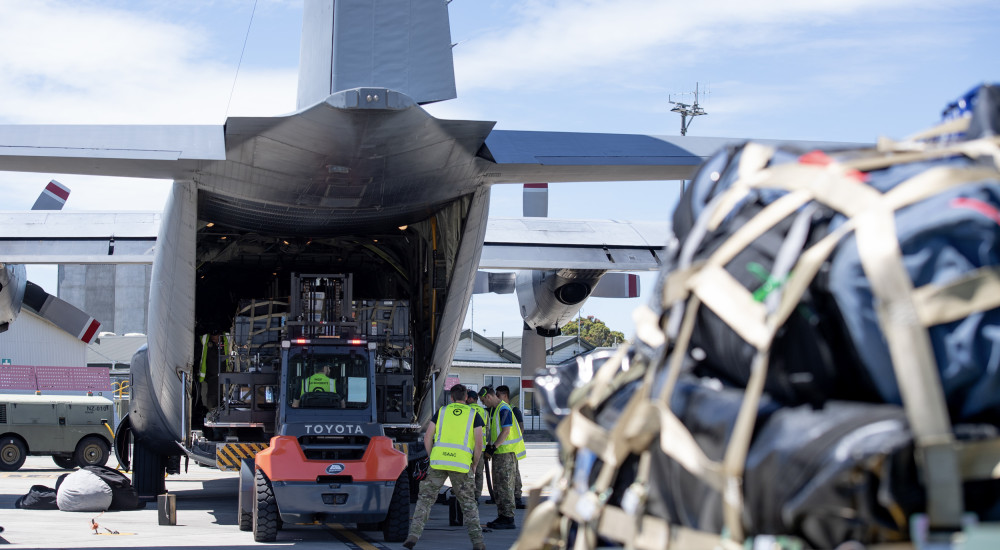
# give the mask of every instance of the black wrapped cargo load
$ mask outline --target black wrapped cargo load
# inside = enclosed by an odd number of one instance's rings
[[[542,372],[535,382],[544,417],[560,441],[563,468],[547,481],[551,497],[533,507],[517,544],[518,549],[623,545],[635,548],[741,548],[758,544],[783,548],[832,548],[846,543],[866,545],[918,539],[948,544],[971,522],[1000,520],[1000,436],[1000,207],[1000,107],[997,87],[984,86],[960,103],[968,113],[899,143],[884,139],[871,148],[809,151],[751,143],[723,150],[705,164],[684,193],[673,220],[678,243],[668,251],[652,306],[637,310],[636,340],[612,355]]]

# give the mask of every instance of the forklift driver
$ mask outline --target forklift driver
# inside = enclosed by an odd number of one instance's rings
[[[311,376],[302,380],[301,385],[300,397],[293,400],[292,407],[299,407],[301,396],[309,392],[336,392],[336,380],[331,377],[331,366],[328,364],[324,364]]]

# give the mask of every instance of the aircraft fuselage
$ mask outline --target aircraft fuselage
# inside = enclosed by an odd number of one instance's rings
[[[399,93],[382,90],[349,90],[293,115],[271,119],[230,119],[225,130],[226,160],[202,162],[189,180],[175,180],[157,239],[150,293],[148,347],[133,362],[132,424],[138,437],[149,450],[174,455],[193,422],[191,405],[195,334],[228,331],[240,300],[288,296],[287,277],[292,271],[354,273],[356,282],[355,299],[406,299],[412,304],[417,379],[428,381],[432,372],[447,368],[461,327],[482,245],[489,191],[477,176],[484,161],[475,157],[493,123],[438,121]],[[368,96],[378,96],[378,106],[363,101]],[[430,394],[430,383],[420,389]]]

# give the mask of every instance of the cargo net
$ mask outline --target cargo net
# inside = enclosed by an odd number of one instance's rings
[[[240,301],[233,321],[231,351],[224,368],[225,372],[250,372],[264,369],[277,370],[280,365],[280,346],[288,317],[289,306],[287,301],[260,299],[245,299]]]
[[[1000,491],[993,477],[1000,462],[1000,353],[1000,183],[998,137],[940,141],[934,137],[964,131],[962,124],[951,121],[944,127],[901,142],[881,140],[875,148],[821,152],[792,151],[751,143],[723,151],[708,161],[686,191],[673,218],[677,244],[669,248],[653,306],[636,310],[636,340],[614,353],[582,359],[572,367],[550,367],[534,381],[545,419],[559,440],[561,464],[533,494],[533,506],[516,545],[517,549],[623,546],[645,549],[742,548],[746,547],[831,548],[852,541],[865,545],[950,537],[972,521],[999,520]],[[551,495],[539,503],[542,489]]]

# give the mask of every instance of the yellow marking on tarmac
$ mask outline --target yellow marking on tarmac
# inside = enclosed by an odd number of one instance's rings
[[[349,542],[363,550],[385,550],[384,546],[373,543],[363,538],[342,524],[336,523],[329,523],[324,525],[333,531],[335,535],[349,540],[344,542]]]

